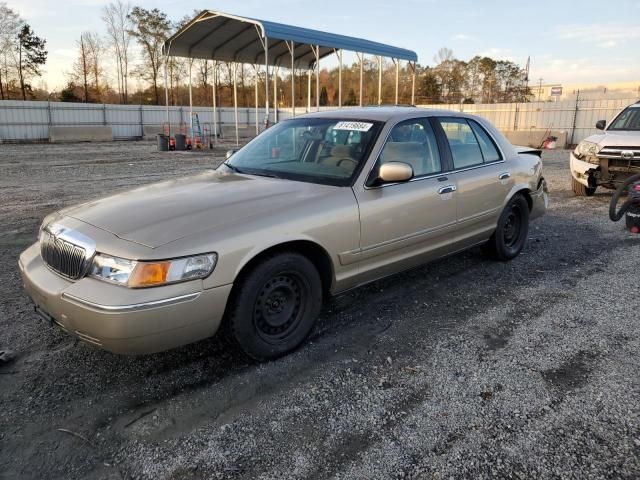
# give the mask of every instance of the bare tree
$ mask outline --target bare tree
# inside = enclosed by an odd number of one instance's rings
[[[201,60],[196,60],[196,66],[199,79],[200,86],[202,90],[203,99],[205,103],[208,103],[209,98],[209,83],[208,83],[211,73],[211,66],[208,60],[203,59]]]
[[[74,69],[71,76],[77,81],[81,82],[83,89],[83,102],[86,103],[89,101],[89,87],[90,65],[89,50],[86,38],[87,34],[85,31],[76,43],[79,50],[77,59],[74,65]]]
[[[181,103],[180,98],[180,92],[178,91],[182,80],[188,75],[188,63],[187,59],[179,57],[167,57],[167,64],[170,99],[170,104],[177,105]]]
[[[22,21],[17,13],[8,7],[5,2],[0,2],[0,99],[9,98],[9,85],[11,80],[11,76],[15,73],[13,68],[16,50],[18,46],[18,35]]]
[[[83,92],[82,99],[85,103],[92,102],[102,101],[102,95],[103,91],[102,84],[103,75],[102,62],[102,55],[103,49],[101,40],[97,34],[90,32],[83,32],[76,43],[78,50],[78,56],[73,66],[73,70],[68,74],[69,78],[69,85],[77,85],[82,87]]]
[[[84,39],[85,45],[88,55],[90,75],[92,78],[96,101],[101,101],[101,89],[100,80],[102,76],[102,57],[103,47],[101,39],[97,34],[90,32],[84,32]]]
[[[130,58],[130,44],[131,38],[130,31],[132,27],[132,23],[129,17],[131,11],[131,7],[129,3],[124,3],[120,0],[116,0],[103,8],[102,19],[105,22],[110,45],[115,55],[116,65],[116,69],[118,89],[122,103],[126,104],[128,101],[128,78]]]

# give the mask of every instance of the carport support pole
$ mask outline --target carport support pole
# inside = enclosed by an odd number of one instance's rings
[[[189,59],[189,101],[190,123],[190,134],[193,148],[195,145],[194,138],[193,119],[193,109],[192,86],[192,69],[193,59]]]
[[[258,89],[259,77],[259,71],[257,65],[254,65],[255,77],[255,129],[256,137],[259,133],[259,93]]]
[[[234,107],[235,131],[236,142],[236,146],[239,146],[239,142],[238,119],[238,114],[237,91],[237,64],[235,61],[233,64],[233,85]]]
[[[411,100],[411,104],[415,106],[415,88],[416,70],[416,66],[415,62],[410,62],[410,63],[412,70],[412,85]]]
[[[311,112],[311,81],[312,73],[311,69],[308,69],[308,91],[307,100],[308,98],[307,107],[307,112]]]
[[[360,66],[360,75],[359,94],[359,106],[362,107],[363,105],[363,70],[364,54],[356,53],[357,56],[359,60]]]
[[[399,60],[394,59],[395,67],[396,67],[395,86],[395,105],[398,105],[399,97],[398,98],[399,92]]]
[[[382,105],[382,56],[378,56],[379,75],[378,76],[378,105]]]
[[[339,72],[338,84],[339,82],[338,91],[338,108],[342,108],[342,71],[343,63],[342,54],[342,50],[338,50],[334,49],[335,52],[338,57],[339,63]]]
[[[279,67],[275,66],[274,67],[273,92],[274,114],[274,123],[278,123],[278,109],[277,84]]]
[[[294,55],[295,47],[293,41],[291,44],[292,47],[291,52],[291,91],[292,99],[291,97],[292,111],[292,115],[294,118],[296,114],[295,109],[296,105],[295,82],[295,59]]]
[[[217,124],[217,97],[216,99],[217,91],[217,61],[213,61],[213,75],[212,88],[213,118],[214,138],[214,142],[217,146],[218,139]]]
[[[269,73],[268,50],[268,39],[265,35],[264,41],[265,61],[265,128],[268,128],[269,124],[269,115],[270,111],[269,106]]]
[[[166,113],[165,117],[168,128],[168,132],[169,138],[171,135],[171,131],[169,115],[169,105],[168,82],[168,57],[169,59],[168,52],[164,60],[164,75],[165,93],[166,109]],[[143,133],[144,136],[144,130]]]
[[[316,61],[315,69],[316,71],[316,110],[319,111],[320,109],[320,80],[319,75],[320,77],[320,56],[319,47],[320,46],[316,45],[315,53]]]

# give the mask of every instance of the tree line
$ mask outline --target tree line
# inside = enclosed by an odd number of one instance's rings
[[[115,0],[102,8],[101,16],[105,32],[83,32],[75,43],[77,55],[71,71],[65,72],[66,84],[59,92],[48,92],[33,87],[33,81],[40,76],[47,59],[46,40],[36,36],[29,25],[4,3],[0,2],[0,98],[49,99],[72,102],[138,104],[163,104],[166,93],[172,106],[188,104],[189,65],[192,71],[194,105],[211,105],[215,80],[218,106],[233,105],[233,63],[171,57],[167,61],[167,88],[165,93],[164,70],[165,66],[161,50],[165,40],[190,20],[189,15],[173,23],[163,11],[134,6],[121,0]],[[526,102],[532,97],[525,71],[513,62],[478,55],[468,61],[457,60],[451,50],[442,47],[434,58],[434,66],[415,65],[415,100],[416,104],[463,103]],[[264,103],[265,66],[239,65],[235,66],[239,106],[250,107],[255,104],[255,86],[257,82],[259,106]],[[291,106],[291,82],[295,82],[296,106],[307,105],[307,70],[291,71],[285,67],[272,69],[278,76],[276,99],[278,106]],[[342,67],[342,105],[358,105],[360,95],[360,64],[355,63]],[[338,105],[338,66],[322,69],[320,73],[320,105]],[[372,59],[364,59],[363,104],[375,104],[378,100],[378,63]],[[383,103],[395,103],[395,64],[390,61],[383,64]],[[399,72],[399,104],[411,103],[412,70],[403,64]],[[311,104],[315,105],[316,83],[311,81]],[[137,88],[132,90],[133,79]]]

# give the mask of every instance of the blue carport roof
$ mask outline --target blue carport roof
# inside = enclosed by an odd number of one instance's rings
[[[268,64],[291,67],[291,54],[287,43],[294,42],[294,63],[296,68],[310,68],[315,62],[314,47],[319,46],[320,58],[334,53],[334,49],[347,50],[372,55],[376,55],[414,62],[418,61],[416,53],[410,50],[368,40],[299,27],[208,10],[203,11],[166,41],[163,49],[165,53],[174,56],[258,64],[264,64],[264,56],[263,37],[267,37],[269,50]]]

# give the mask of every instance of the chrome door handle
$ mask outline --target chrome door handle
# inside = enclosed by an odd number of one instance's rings
[[[440,188],[438,191],[439,194],[443,194],[455,192],[457,189],[458,188],[454,185],[448,185]]]
[[[510,178],[511,176],[510,172],[502,172],[504,173],[500,173],[498,177],[500,181],[501,180],[504,180]]]

